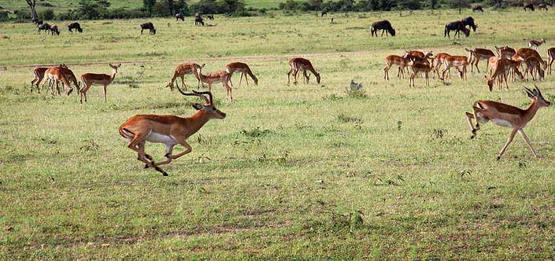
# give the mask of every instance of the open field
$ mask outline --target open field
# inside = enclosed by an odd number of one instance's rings
[[[464,47],[524,46],[529,38],[547,38],[547,44],[539,49],[543,57],[555,41],[555,18],[553,11],[529,13],[513,10],[474,15],[480,28],[467,39],[443,39],[443,25],[462,16],[451,10],[432,15],[428,11],[402,17],[397,13],[362,13],[335,16],[336,25],[312,15],[239,18],[216,17],[215,27],[193,27],[191,23],[177,23],[172,19],[152,19],[158,28],[158,35],[139,35],[138,24],[147,20],[105,21],[82,21],[86,33],[70,35],[65,28],[59,38],[36,34],[33,24],[0,24],[0,33],[9,39],[0,39],[0,242],[0,259],[112,259],[242,258],[427,259],[554,259],[555,105],[541,110],[525,130],[543,159],[535,159],[519,136],[499,162],[494,159],[510,131],[487,123],[472,141],[464,115],[477,99],[493,99],[524,107],[530,104],[521,87],[533,82],[510,82],[510,90],[487,91],[483,73],[470,73],[466,82],[453,75],[448,86],[435,78],[427,88],[422,78],[416,79],[416,88],[408,88],[408,79],[383,80],[383,58],[388,54],[402,54],[405,49],[423,49],[465,55]],[[227,119],[211,121],[189,140],[194,151],[164,168],[171,174],[166,178],[152,170],[144,170],[116,129],[130,116],[141,113],[191,115],[194,98],[186,98],[164,87],[178,62],[194,60],[207,64],[205,71],[221,69],[228,61],[246,60],[260,80],[260,85],[234,88],[235,103],[228,102],[221,84],[213,87],[218,108],[227,114]],[[66,63],[79,75],[86,72],[110,73],[109,62],[123,62],[116,80],[108,89],[108,102],[104,103],[98,85],[90,89],[88,104],[80,105],[77,96],[54,97],[28,92],[33,65]],[[295,55],[309,57],[322,75],[322,84],[286,86],[287,59]],[[370,38],[367,28],[371,21],[388,18],[398,30],[398,37]],[[539,84],[548,100],[555,101],[555,76],[549,75]],[[352,79],[364,85],[365,96],[350,95],[344,90]],[[164,146],[149,144],[146,151],[160,160]],[[186,82],[196,85],[191,75]]]

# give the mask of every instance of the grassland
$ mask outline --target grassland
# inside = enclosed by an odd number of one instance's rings
[[[233,18],[217,17],[212,27],[193,27],[190,22],[177,24],[171,19],[153,19],[159,28],[156,36],[140,35],[136,25],[145,20],[113,21],[84,21],[85,34],[62,33],[58,38],[37,34],[31,24],[0,24],[0,51],[0,127],[0,259],[113,259],[243,258],[424,259],[554,259],[554,211],[555,115],[553,107],[541,110],[526,130],[543,159],[534,159],[519,136],[500,162],[494,159],[510,130],[486,124],[475,140],[470,140],[464,114],[476,99],[499,100],[522,107],[529,103],[520,88],[533,82],[511,82],[509,90],[486,91],[482,73],[471,73],[467,82],[454,77],[447,86],[434,79],[428,88],[420,77],[415,88],[409,88],[407,79],[382,80],[383,56],[419,48],[465,55],[463,47],[490,47],[506,44],[521,48],[528,38],[546,38],[549,46],[555,38],[555,17],[551,12],[530,14],[515,10],[475,15],[480,30],[466,39],[449,40],[442,37],[442,25],[461,16],[448,10],[440,13],[418,12],[401,18],[398,13],[366,13],[335,16],[336,25],[312,15]],[[117,127],[131,115],[142,113],[190,115],[194,99],[186,98],[164,87],[177,63],[190,60],[207,63],[207,71],[220,69],[231,60],[247,61],[260,79],[260,85],[234,88],[235,102],[229,103],[221,86],[214,89],[217,105],[229,117],[210,122],[190,140],[194,151],[166,168],[170,175],[166,178],[151,170],[144,170],[117,131]],[[108,102],[104,103],[96,86],[90,91],[88,104],[80,105],[76,96],[58,97],[28,93],[33,64],[67,63],[76,73],[110,71],[107,62],[124,62],[114,84],[108,87]],[[286,86],[287,59],[295,55],[309,57],[322,74],[322,84]],[[370,22],[388,17],[398,29],[398,37],[370,38],[366,28]],[[555,101],[554,76],[539,84],[548,100]],[[345,89],[352,79],[364,84],[364,96],[346,94]],[[151,145],[146,149],[161,159],[163,146]]]

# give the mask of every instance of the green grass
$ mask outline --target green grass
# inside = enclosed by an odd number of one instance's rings
[[[0,259],[175,259],[179,258],[240,259],[294,258],[373,259],[553,259],[555,146],[553,142],[555,115],[553,107],[541,110],[525,130],[543,159],[535,159],[518,136],[501,161],[494,161],[510,130],[488,124],[483,126],[476,139],[471,141],[464,114],[476,99],[493,99],[524,107],[530,103],[520,88],[533,82],[510,82],[510,90],[487,91],[482,73],[470,73],[467,82],[454,77],[448,86],[435,79],[428,88],[421,77],[416,80],[417,88],[408,88],[408,79],[383,80],[383,56],[411,48],[465,54],[463,47],[524,46],[527,38],[546,38],[548,47],[555,37],[555,16],[538,11],[532,16],[516,10],[475,15],[480,30],[466,39],[449,40],[442,37],[442,25],[461,16],[448,10],[432,16],[426,11],[400,17],[398,13],[366,13],[335,16],[336,25],[312,15],[238,18],[216,17],[216,26],[201,28],[167,19],[152,19],[159,29],[157,36],[139,35],[138,24],[145,20],[111,21],[84,21],[85,34],[70,34],[64,31],[58,38],[37,34],[31,24],[1,24],[0,62]],[[226,100],[223,88],[216,84],[213,89],[218,107],[229,115],[223,120],[214,120],[189,139],[194,151],[166,167],[169,177],[144,169],[116,130],[131,115],[142,113],[189,115],[194,112],[190,105],[198,100],[184,97],[164,87],[176,64],[189,60],[206,63],[206,71],[221,69],[228,61],[246,60],[260,80],[259,86],[235,87],[233,104]],[[114,83],[108,87],[108,103],[103,103],[98,86],[91,88],[88,104],[80,105],[76,96],[56,97],[28,92],[33,64],[68,63],[75,73],[109,72],[108,62],[124,62]],[[308,56],[322,75],[322,84],[286,85],[287,59],[296,55]],[[366,26],[381,17],[390,19],[400,34],[393,38],[370,38]],[[548,100],[555,100],[554,77],[538,83]],[[352,78],[364,85],[364,95],[349,95],[345,90]],[[164,146],[149,144],[146,150],[161,160]]]

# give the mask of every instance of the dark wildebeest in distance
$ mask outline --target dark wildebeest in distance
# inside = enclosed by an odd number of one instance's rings
[[[548,11],[548,4],[544,3],[540,3],[542,4],[538,4],[537,8],[538,10],[542,10],[542,9],[546,11]]]
[[[78,22],[73,22],[68,25],[68,30],[71,32],[73,32],[73,30],[77,30],[80,34],[81,32],[82,34],[83,30]]]
[[[141,34],[143,34],[143,30],[149,30],[149,33],[152,34],[156,34],[156,30],[153,24],[154,23],[148,22],[146,23],[144,23],[140,25],[141,29]]]
[[[54,35],[54,34],[59,35],[60,33],[58,27],[56,25],[52,25],[50,29],[51,34]]]
[[[195,17],[195,25],[197,26],[201,25],[202,26],[206,25],[204,23],[204,21],[201,15],[197,14]]]
[[[322,17],[328,14],[329,11],[327,10],[323,10],[321,13],[321,17]]]
[[[444,33],[444,37],[449,37],[450,39],[450,31],[455,31],[455,35],[453,36],[459,36],[460,38],[460,32],[462,31],[466,37],[468,37],[470,33],[470,30],[467,28],[465,26],[463,22],[464,21],[456,21],[454,22],[448,23],[445,27]]]
[[[475,12],[481,12],[483,13],[484,11],[482,6],[481,5],[477,5],[473,7],[472,6],[472,11]]]
[[[387,20],[384,20],[373,23],[371,26],[371,35],[376,37],[378,36],[377,34],[378,30],[381,30],[382,32],[382,37],[385,32],[387,37],[388,34],[392,35],[390,36],[395,36],[396,34],[396,32],[389,21]]]
[[[38,26],[42,25],[43,24],[43,20],[41,20],[37,18],[33,19],[32,22]]]
[[[208,18],[206,19],[213,20],[214,20],[214,15],[211,14],[206,16]]]
[[[523,8],[525,12],[526,11],[529,10],[531,11],[535,11],[534,5],[531,3],[527,3],[529,4],[524,4]]]
[[[181,13],[177,13],[175,14],[176,20],[177,21],[181,20],[184,21],[184,15]]]
[[[462,20],[462,21],[465,26],[469,26],[474,32],[476,32],[477,26],[474,21],[473,17],[467,17]]]
[[[50,32],[51,30],[51,25],[47,23],[44,23],[38,26],[38,32],[40,33],[42,31]]]

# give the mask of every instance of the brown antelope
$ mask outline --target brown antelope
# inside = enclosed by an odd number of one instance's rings
[[[534,39],[529,41],[528,44],[529,47],[537,50],[539,47],[541,45],[546,42],[545,39],[541,38],[543,39],[538,40],[534,40]]]
[[[508,72],[512,70],[522,79],[524,78],[521,72],[519,71],[517,65],[519,64],[516,62],[508,59],[502,58],[498,58],[494,56],[489,58],[489,62],[490,74],[485,76],[490,91],[493,91],[493,86],[496,80],[500,87],[504,81],[507,89],[508,89],[508,84],[507,80]]]
[[[510,59],[516,54],[516,50],[508,46],[499,47],[495,46],[498,56],[503,57],[509,59]]]
[[[448,57],[450,57],[450,55],[446,53],[438,53],[432,59],[432,63],[433,69],[436,73],[438,78],[441,78],[439,71],[440,67],[444,64],[445,59]],[[449,77],[449,72],[448,75]]]
[[[192,148],[185,140],[198,131],[211,119],[224,119],[227,115],[216,108],[213,103],[212,93],[208,92],[201,92],[185,93],[178,86],[177,88],[184,96],[196,96],[205,100],[204,104],[195,103],[191,106],[198,111],[191,116],[186,118],[172,115],[136,115],[130,118],[118,128],[121,136],[129,140],[128,148],[132,149],[138,153],[138,160],[145,162],[145,168],[152,167],[166,176],[169,174],[158,166],[168,164],[177,159],[191,152]],[[166,147],[165,156],[167,160],[156,163],[152,157],[145,153],[145,146],[146,142],[157,143],[163,143]],[[185,147],[184,151],[177,154],[172,154],[174,146],[179,145]]]
[[[67,71],[63,70],[68,68],[63,66],[65,66],[66,65],[58,65],[60,66],[51,67],[46,70],[44,74],[44,76],[48,79],[42,84],[43,88],[45,84],[48,83],[51,90],[51,94],[55,96],[55,91],[56,89],[59,96],[61,94],[61,90],[59,88],[59,83],[62,83],[62,85],[66,91],[68,95],[71,93],[71,87],[70,83],[68,79],[67,72]]]
[[[405,55],[403,57],[410,60],[411,59],[416,58],[429,59],[433,57],[433,53],[434,52],[430,51],[426,53],[419,51],[414,50],[412,51],[406,51]]]
[[[112,75],[103,74],[87,73],[81,75],[81,79],[83,83],[84,87],[80,90],[81,97],[80,101],[82,104],[84,98],[87,103],[87,98],[86,94],[93,84],[98,84],[103,85],[103,89],[104,99],[107,103],[107,86],[112,83],[118,73],[118,69],[122,64],[115,65],[109,64],[112,69]]]
[[[249,75],[256,85],[258,85],[258,81],[257,77],[253,74],[248,64],[240,62],[233,62],[226,65],[226,72],[230,74],[230,81],[231,83],[231,78],[234,72],[241,72],[239,86],[241,86],[241,84],[243,77],[244,77],[248,87],[248,82],[247,75]]]
[[[418,73],[424,73],[424,74],[426,81],[426,85],[429,86],[429,74],[432,70],[433,69],[430,63],[423,62],[418,60],[417,58],[413,58],[411,66],[411,68],[413,72],[410,77],[409,82],[409,87],[415,87],[415,85],[414,80]]]
[[[529,58],[531,57],[535,57],[539,60],[545,70],[547,68],[547,64],[542,58],[539,53],[535,50],[530,48],[521,48],[517,50],[515,55],[511,58],[514,60],[519,61],[525,61]]]
[[[410,61],[407,59],[397,55],[390,55],[385,58],[385,60],[386,64],[383,70],[384,70],[384,79],[389,80],[389,73],[388,73],[390,69],[393,65],[397,65],[399,67],[397,77],[402,78],[400,77],[404,78],[404,73],[405,69],[409,64]]]
[[[551,74],[552,66],[555,60],[555,47],[551,48],[548,49],[549,63],[549,74]]]
[[[462,79],[466,79],[466,75],[468,63],[468,58],[465,56],[449,56],[444,59],[444,63],[445,69],[443,70],[441,79],[444,80],[445,78],[445,74],[451,67],[455,67],[459,72],[461,80]]]
[[[308,71],[307,70],[311,72],[315,75],[317,83],[320,84],[320,82],[321,78],[319,73],[315,70],[311,62],[307,59],[299,57],[297,57],[290,59],[289,62],[290,69],[288,73],[288,86],[290,83],[290,77],[293,72],[294,80],[294,84],[297,84],[297,76],[299,71],[303,71],[303,74],[305,78],[305,81],[308,85],[309,81],[309,76],[306,71]]]
[[[182,87],[183,85],[186,91],[187,87],[184,81],[184,76],[188,74],[193,74],[197,79],[197,88],[200,88],[200,79],[198,75],[196,74],[197,70],[195,69],[199,69],[204,68],[205,64],[200,65],[196,63],[192,62],[186,62],[188,63],[184,63],[180,64],[175,68],[173,77],[172,78],[166,87],[170,87],[170,88],[173,92],[174,83],[174,81],[177,86],[177,82],[175,82],[178,77],[181,78],[182,83]]]
[[[491,50],[483,48],[474,48],[473,50],[465,48],[465,50],[469,52],[471,68],[471,72],[472,72],[474,67],[476,68],[479,73],[480,71],[478,65],[481,59],[485,59],[487,62],[490,57],[495,56],[495,54]],[[488,65],[488,63],[485,64]]]
[[[526,76],[529,72],[535,82],[537,76],[538,76],[538,80],[542,80],[543,79],[545,75],[545,71],[541,68],[541,62],[535,57],[529,57],[525,62],[525,63],[527,67],[525,71],[524,76]]]
[[[48,67],[35,67],[33,71],[33,74],[35,78],[31,81],[31,92],[33,92],[33,87],[36,87],[37,90],[40,94],[40,84],[42,81],[44,77],[46,70],[48,70]]]
[[[202,73],[202,71],[203,67],[197,68],[195,66],[196,76],[197,74],[199,78],[201,82],[201,83],[205,83],[209,85],[208,86],[209,92],[211,92],[211,84],[221,82],[223,86],[226,90],[227,97],[232,101],[233,101],[232,91],[232,87],[230,79],[231,79],[231,75],[225,71],[220,71],[212,72],[206,75]]]
[[[471,138],[474,138],[480,128],[480,124],[484,124],[490,121],[499,126],[508,127],[512,128],[512,130],[507,141],[497,156],[497,160],[499,160],[506,150],[517,132],[521,134],[534,156],[538,158],[538,155],[531,145],[529,140],[523,129],[534,117],[540,108],[550,106],[550,102],[544,99],[539,88],[535,87],[534,91],[525,87],[525,92],[532,101],[530,105],[527,109],[522,109],[496,101],[482,100],[475,102],[473,106],[473,113],[466,112],[466,116],[472,133]],[[476,120],[476,125],[473,126],[472,119]]]

